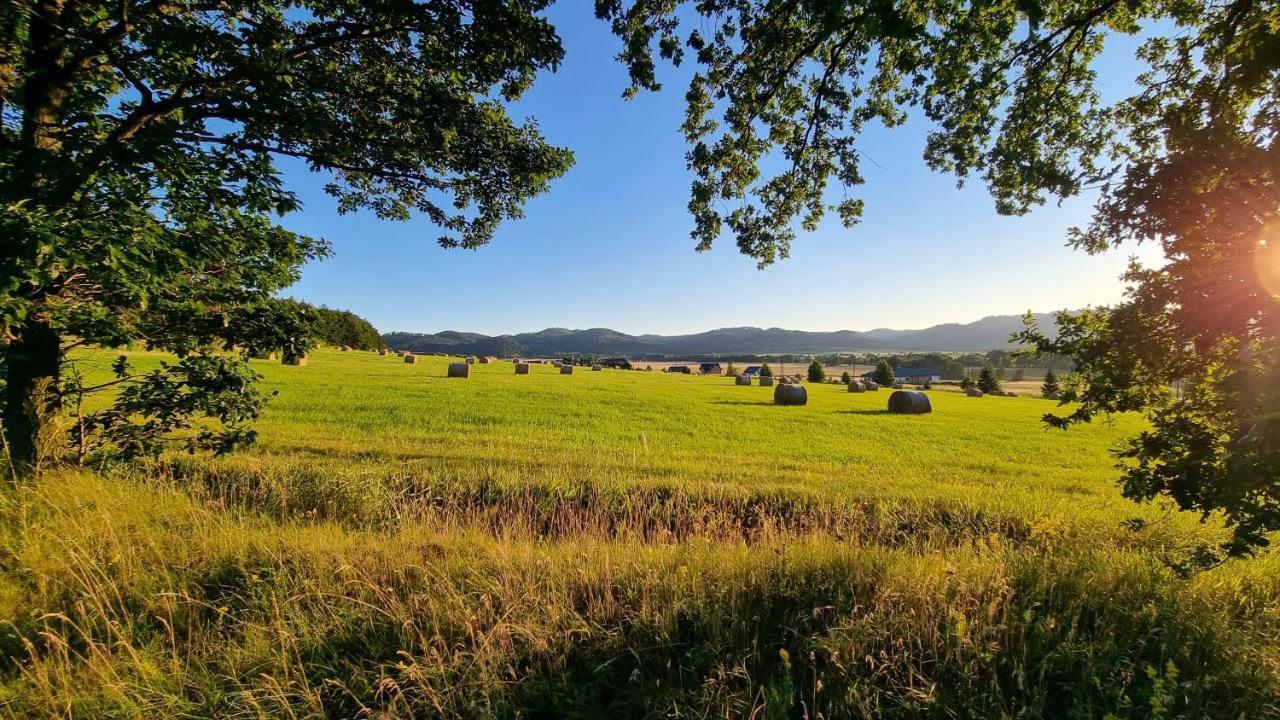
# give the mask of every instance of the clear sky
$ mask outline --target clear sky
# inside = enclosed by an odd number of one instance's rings
[[[920,120],[898,129],[868,128],[860,141],[866,184],[849,190],[867,201],[863,223],[846,230],[832,214],[816,233],[800,233],[789,258],[761,271],[725,236],[710,253],[695,253],[687,207],[689,178],[679,133],[688,68],[662,70],[663,92],[623,102],[620,95],[627,83],[625,69],[613,59],[619,44],[585,2],[561,2],[551,14],[565,45],[566,60],[555,74],[542,74],[516,111],[536,118],[550,141],[574,150],[576,166],[526,207],[527,218],[503,225],[493,243],[474,251],[440,249],[436,230],[425,218],[406,222],[380,221],[368,212],[342,216],[321,189],[325,178],[285,164],[286,181],[304,201],[304,209],[284,219],[287,227],[329,239],[335,256],[304,268],[302,280],[285,294],[364,315],[383,332],[461,330],[495,334],[538,330],[547,327],[608,327],[625,332],[671,334],[745,325],[811,330],[906,328],[975,320],[986,315],[1055,310],[1115,302],[1123,289],[1118,277],[1134,249],[1092,257],[1064,246],[1067,228],[1087,220],[1092,200],[1081,197],[1016,218],[998,216],[980,181],[957,190],[955,177],[931,173],[920,158],[928,125]],[[1131,40],[1110,47],[1102,71],[1105,92],[1121,92],[1134,78]]]

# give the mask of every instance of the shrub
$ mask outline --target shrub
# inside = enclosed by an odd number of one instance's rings
[[[852,380],[849,371],[844,371],[841,376],[841,382],[847,386]]]

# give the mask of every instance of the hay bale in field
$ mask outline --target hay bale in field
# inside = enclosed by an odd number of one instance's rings
[[[931,403],[928,396],[923,393],[911,391],[896,391],[889,396],[888,408],[891,413],[904,414],[923,414],[932,412]]]
[[[552,365],[555,367],[559,368],[563,366],[563,362],[561,361],[552,361]]]
[[[466,356],[465,363],[470,364],[474,364],[477,362],[477,358],[474,356]]]
[[[290,355],[283,357],[282,364],[296,366],[307,366],[309,357],[306,353],[300,355]]]
[[[349,352],[351,351],[351,347],[346,345],[344,345],[339,348],[343,352]]]
[[[849,383],[847,387],[847,391],[851,393],[864,393],[866,390],[864,386],[860,382],[855,380]]]
[[[774,403],[778,405],[796,405],[801,406],[807,404],[807,389],[801,385],[788,383],[776,385],[774,393]]]
[[[760,387],[770,387],[774,386],[774,378],[771,376],[761,376],[759,380]]]
[[[1018,397],[1017,393],[1013,391],[1006,391],[1005,396],[1008,397]]]
[[[403,356],[404,363],[409,364],[417,364],[418,357],[411,353],[405,353]]]
[[[276,360],[276,353],[273,351],[260,351],[252,355],[253,359],[266,360]]]
[[[603,367],[602,365],[598,364],[593,364],[591,369],[593,372],[597,372],[602,371]]]
[[[900,383],[896,383],[892,385],[892,388],[896,390],[901,390],[905,388],[904,384]]]
[[[481,356],[475,359],[480,364],[491,364],[491,358],[487,356]]]
[[[560,369],[560,374],[565,375],[569,375],[573,374],[574,366],[570,364],[561,364]]]
[[[742,386],[751,386],[751,378],[748,376],[740,375],[735,378],[735,385]]]
[[[984,396],[984,392],[980,389],[972,387],[965,389],[965,395],[969,397],[979,397],[979,398]]]
[[[1063,398],[1060,392],[1052,392],[1045,395],[1045,398],[1050,400],[1059,401]]]
[[[388,350],[384,348],[382,349],[378,349],[377,352],[379,356],[385,356],[388,354]]]
[[[515,374],[520,375],[525,375],[529,374],[529,367],[530,367],[528,363],[515,363]]]
[[[871,381],[866,381],[864,385],[865,390],[869,392],[875,392],[880,390],[879,384]]]
[[[448,364],[447,376],[451,378],[469,378],[470,370],[470,365],[465,362],[456,362]]]

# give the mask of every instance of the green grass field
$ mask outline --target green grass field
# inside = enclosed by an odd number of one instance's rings
[[[810,385],[807,407],[774,407],[769,388],[734,386],[732,379],[579,368],[569,377],[546,365],[516,377],[509,362],[475,366],[468,380],[445,379],[445,358],[422,357],[416,366],[368,353],[321,350],[302,368],[255,360],[267,388],[279,391],[261,422],[255,450],[222,458],[177,456],[110,472],[62,471],[3,495],[4,533],[0,538],[0,714],[11,717],[614,717],[1262,718],[1280,716],[1280,556],[1273,553],[1182,579],[1167,566],[1220,532],[1216,524],[1121,499],[1110,448],[1142,427],[1132,416],[1061,433],[1038,422],[1054,403],[1030,398],[972,398],[932,391],[932,415],[887,415],[887,392],[851,394],[838,385]],[[89,353],[81,362],[102,372],[110,355]],[[1140,532],[1121,525],[1134,516],[1150,521]]]

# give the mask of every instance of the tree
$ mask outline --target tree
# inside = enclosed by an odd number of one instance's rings
[[[1061,388],[1058,377],[1051,368],[1046,373],[1044,377],[1043,383],[1041,388],[1042,396],[1047,398],[1053,395],[1061,392]]]
[[[759,373],[761,377],[773,377],[772,371],[768,363],[763,363],[760,368],[760,372]]]
[[[727,376],[733,377],[737,377],[739,374],[735,366],[732,362],[729,362],[725,371]]]
[[[305,353],[306,321],[271,295],[295,282],[302,263],[328,254],[325,242],[286,230],[276,220],[299,205],[282,182],[276,159],[293,158],[330,177],[328,188],[343,212],[369,208],[381,218],[404,219],[417,211],[440,227],[442,246],[475,247],[486,243],[502,220],[520,216],[523,203],[569,167],[572,155],[545,142],[534,124],[513,124],[504,105],[520,96],[540,70],[555,67],[563,53],[553,27],[538,15],[544,0],[371,0],[360,2],[226,0],[208,3],[35,0],[0,7],[0,319],[5,387],[3,418],[7,448],[19,472],[35,471],[62,446],[56,423],[65,401],[90,389],[64,375],[66,352],[81,343],[117,346],[132,342],[176,352],[181,360],[143,378],[121,365],[113,389],[147,383],[120,411],[161,419],[176,409],[179,395],[194,393],[208,402],[184,399],[187,418],[208,414],[235,425],[257,413],[250,405],[228,415],[219,411],[220,394],[251,391],[251,377],[236,358],[213,362],[217,351]],[[219,450],[252,436],[234,431],[199,444]]]
[[[346,346],[361,350],[373,350],[387,347],[386,342],[372,325],[365,319],[349,311],[332,309],[322,306],[318,308],[302,303],[314,317],[311,335],[317,341],[333,346]]]
[[[976,387],[977,383],[971,375],[965,374],[963,378],[960,380],[959,387],[962,389],[967,389]]]
[[[846,385],[850,384],[852,381],[849,371],[844,371],[841,376],[841,382]]]
[[[895,379],[893,369],[887,360],[881,360],[874,369],[872,379],[879,385],[888,387],[895,384]]]
[[[826,376],[822,363],[815,358],[810,364],[807,371],[807,378],[809,382],[816,383],[820,383],[824,381]]]
[[[1091,223],[1069,235],[1071,244],[1090,253],[1142,241],[1160,246],[1167,262],[1155,269],[1134,267],[1125,275],[1131,290],[1118,306],[1060,315],[1055,337],[1031,326],[1018,337],[1033,352],[1073,357],[1078,388],[1064,393],[1077,403],[1070,415],[1045,417],[1049,425],[1064,428],[1113,411],[1144,411],[1151,424],[1125,451],[1124,494],[1142,502],[1163,496],[1205,517],[1222,514],[1232,531],[1227,554],[1248,554],[1280,526],[1280,242],[1275,239],[1280,220],[1280,112],[1277,107],[1279,5],[1241,0],[1201,3],[1047,0],[990,4],[943,3],[777,2],[697,3],[597,0],[597,14],[611,21],[632,79],[630,93],[658,89],[655,56],[680,64],[688,53],[698,66],[686,96],[693,237],[703,250],[727,229],[742,251],[765,265],[787,256],[797,226],[811,231],[831,208],[850,226],[862,216],[862,202],[843,192],[828,206],[829,183],[860,184],[858,135],[868,122],[899,126],[914,112],[934,124],[923,153],[929,167],[965,178],[981,176],[1002,214],[1019,214],[1052,198],[1070,197],[1089,187],[1101,191]],[[1137,58],[1146,65],[1131,95],[1103,104],[1095,63],[1109,37],[1120,34],[1143,36]],[[1173,398],[1165,388],[1177,380],[1191,390]]]
[[[985,393],[992,393],[1000,390],[1000,382],[993,368],[989,365],[983,367],[980,372],[977,379],[977,387]]]

